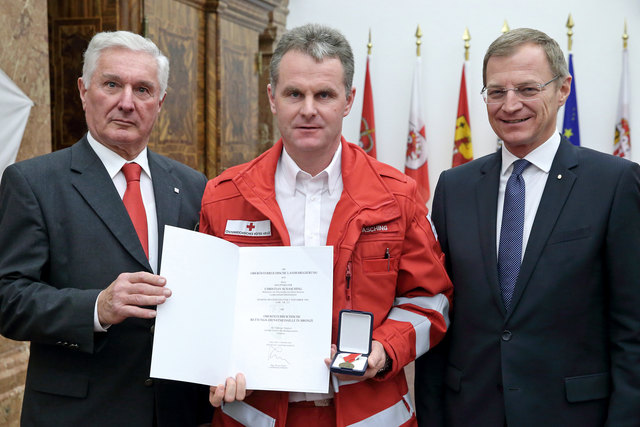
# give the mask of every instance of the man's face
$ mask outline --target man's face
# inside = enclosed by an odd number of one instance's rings
[[[302,169],[301,163],[308,162],[312,157],[326,159],[332,157],[340,142],[343,118],[348,114],[352,106],[355,89],[346,94],[343,78],[343,66],[338,58],[326,58],[320,62],[305,54],[297,51],[289,51],[281,59],[278,82],[275,88],[269,85],[268,90],[271,110],[276,117],[286,150]]]
[[[523,157],[542,144],[556,132],[556,121],[558,109],[564,104],[570,92],[571,77],[565,77],[546,86],[535,100],[521,101],[513,91],[508,91],[503,103],[497,104],[487,104],[487,110],[490,123],[493,129],[502,140],[511,153],[519,157]],[[536,83],[543,84],[554,78],[549,64],[543,49],[539,46],[532,44],[524,44],[513,55],[505,57],[490,57],[487,63],[486,76],[486,84],[487,88],[494,87],[512,88],[525,83]]]
[[[154,124],[162,105],[164,98],[161,93],[157,75],[157,63],[151,55],[143,52],[136,52],[122,48],[110,48],[103,51],[99,58],[88,89],[85,89],[82,78],[78,79],[78,86],[89,131],[96,140],[128,160],[135,158],[146,146]]]

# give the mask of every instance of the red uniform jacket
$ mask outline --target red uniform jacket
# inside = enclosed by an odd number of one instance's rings
[[[382,426],[416,425],[403,368],[441,340],[448,326],[452,287],[443,265],[444,258],[429,222],[425,205],[417,194],[415,182],[395,169],[372,158],[357,146],[342,139],[342,176],[344,188],[331,220],[326,243],[334,247],[334,277],[332,342],[336,343],[339,311],[343,309],[365,310],[374,313],[373,339],[381,342],[392,361],[392,369],[382,377],[356,382],[333,381],[337,425]],[[280,140],[274,147],[249,163],[231,168],[207,184],[202,203],[200,230],[243,246],[290,245],[290,239],[275,194],[274,175],[283,146]],[[215,420],[224,421],[224,425],[285,426],[288,397],[288,393],[256,391],[244,401],[225,405],[222,414],[218,410]],[[225,234],[227,220],[270,221],[271,236],[242,236]]]

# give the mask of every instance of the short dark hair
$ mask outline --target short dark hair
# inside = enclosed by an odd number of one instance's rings
[[[351,47],[345,37],[338,31],[332,28],[316,24],[308,24],[294,28],[284,34],[278,43],[272,57],[270,65],[270,83],[274,89],[278,83],[280,62],[285,54],[292,49],[310,56],[319,62],[326,58],[338,58],[342,64],[344,75],[343,79],[347,98],[350,96],[354,71],[354,59]]]

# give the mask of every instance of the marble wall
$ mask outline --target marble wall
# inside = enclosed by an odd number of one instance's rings
[[[51,152],[50,97],[48,41],[47,20],[47,0],[13,0],[0,2],[0,67],[35,104],[31,111],[17,159],[20,160]],[[10,427],[19,426],[19,419],[28,355],[28,343],[12,341],[0,336],[0,425]]]
[[[15,1],[0,1],[0,67],[35,104],[31,111],[17,159],[20,160],[51,152],[50,95],[48,39],[47,22],[47,0],[13,0]]]

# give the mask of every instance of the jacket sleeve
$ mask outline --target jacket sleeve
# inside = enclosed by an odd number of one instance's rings
[[[432,229],[425,204],[417,194],[415,182],[410,181],[410,192],[403,202],[403,214],[406,220],[405,238],[399,264],[396,288],[396,297],[387,318],[373,333],[373,339],[381,342],[392,361],[392,369],[383,378],[394,375],[405,366],[427,351],[442,339],[448,327],[451,302],[453,289],[444,266],[444,257]]]
[[[638,262],[640,255],[640,169],[637,163],[629,163],[621,175],[615,190],[607,231],[605,252],[607,271],[607,287],[609,294],[609,312],[612,390],[610,398],[607,425],[615,426],[632,425],[640,418],[640,367],[640,266]]]
[[[25,340],[47,344],[68,345],[72,342],[75,349],[89,352],[93,351],[93,312],[99,289],[84,290],[71,288],[59,289],[47,283],[42,276],[48,265],[50,248],[48,230],[42,214],[42,207],[29,182],[16,166],[11,166],[5,170],[0,187],[0,334],[13,340]]]

